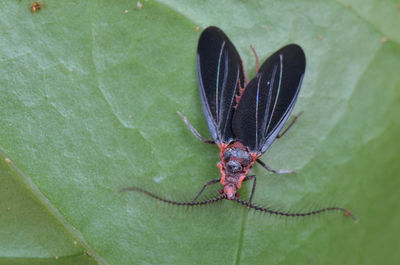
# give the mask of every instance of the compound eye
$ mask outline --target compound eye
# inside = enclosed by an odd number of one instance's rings
[[[224,192],[224,191],[221,187],[218,191],[218,193],[222,195]]]
[[[243,157],[242,164],[244,167],[245,167],[249,165],[250,163],[250,158],[248,157],[244,158]]]

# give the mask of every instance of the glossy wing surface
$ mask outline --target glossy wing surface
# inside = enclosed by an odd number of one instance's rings
[[[197,55],[197,66],[199,86],[202,106],[212,137],[217,144],[224,142],[229,142],[233,139],[232,126],[232,118],[236,102],[235,95],[238,95],[239,85],[244,86],[244,82],[243,71],[240,57],[234,46],[222,30],[216,27],[209,27],[203,31],[199,39]]]
[[[269,57],[263,64],[259,70],[255,78],[250,81],[246,88],[233,117],[233,130],[236,140],[240,140],[250,151],[263,154],[273,142],[289,116],[293,108],[300,90],[306,64],[305,55],[301,47],[295,44],[291,44],[282,48]]]

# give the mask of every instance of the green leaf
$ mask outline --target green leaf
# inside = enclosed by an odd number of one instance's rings
[[[400,45],[400,13],[398,2],[373,0],[305,1],[141,1],[141,7],[134,1],[46,1],[46,7],[34,13],[30,12],[30,1],[2,1],[0,28],[0,124],[0,264],[395,264],[400,258],[398,246],[400,214],[398,205],[400,130]],[[193,136],[176,113],[180,110],[204,137],[209,137],[198,94],[196,72],[196,45],[201,30],[210,25],[219,26],[225,31],[242,55],[249,76],[255,75],[254,58],[248,45],[253,44],[262,61],[283,45],[294,42],[303,46],[307,57],[307,69],[301,92],[294,112],[305,112],[285,137],[276,141],[263,157],[263,161],[275,169],[292,169],[300,172],[295,175],[273,175],[256,165],[252,171],[258,176],[254,202],[258,205],[293,211],[304,211],[335,205],[351,209],[360,221],[356,224],[341,214],[327,214],[306,218],[283,218],[255,212],[230,201],[224,201],[208,206],[188,208],[166,205],[139,193],[117,193],[118,188],[140,186],[166,198],[182,201],[190,200],[205,182],[219,177],[218,162],[219,150],[214,146],[204,145]],[[215,196],[220,184],[205,191],[203,199]],[[248,183],[239,191],[244,199],[250,195]]]

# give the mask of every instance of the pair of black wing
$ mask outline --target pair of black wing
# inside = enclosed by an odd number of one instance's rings
[[[235,141],[240,141],[252,152],[263,154],[275,139],[291,112],[293,108],[299,92],[305,70],[305,55],[301,47],[295,44],[291,44],[282,48],[269,57],[262,65],[255,78],[248,83],[238,104],[235,97],[239,95],[239,84],[244,87],[245,83],[241,59],[235,47],[221,29],[214,27],[209,27],[201,33],[198,45],[197,60],[199,87],[203,110],[213,139],[217,144]]]

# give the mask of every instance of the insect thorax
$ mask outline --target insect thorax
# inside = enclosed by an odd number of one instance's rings
[[[252,160],[251,156],[246,147],[240,142],[236,141],[228,145],[223,153],[223,157],[221,157],[221,161],[223,162],[225,171],[227,175],[233,175],[247,173],[249,165],[251,164]]]

